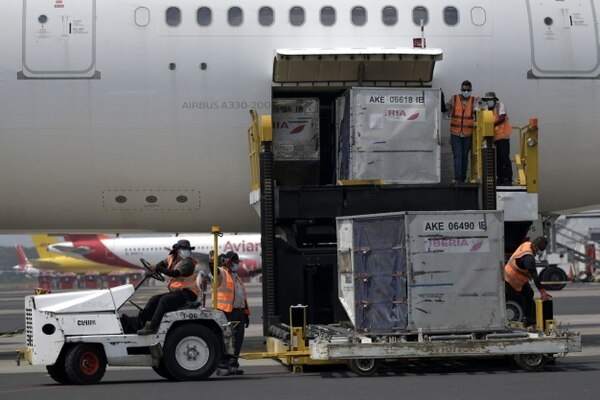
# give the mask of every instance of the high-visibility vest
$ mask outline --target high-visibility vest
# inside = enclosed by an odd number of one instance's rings
[[[511,135],[512,131],[512,127],[509,120],[507,114],[505,118],[501,124],[495,125],[494,130],[494,139],[495,141],[499,140],[506,139]],[[499,114],[499,103],[493,109],[494,121],[498,120]]]
[[[531,276],[528,271],[518,267],[517,260],[524,256],[528,255],[535,256],[535,253],[532,246],[532,243],[528,241],[520,245],[510,258],[504,268],[504,280],[512,286],[516,291],[520,292],[525,284],[530,280]]]
[[[451,103],[451,114],[450,131],[454,134],[462,134],[465,136],[470,136],[472,135],[475,119],[474,114],[476,99],[473,95],[469,97],[464,107],[460,95],[457,94],[452,96]]]
[[[195,293],[197,297],[199,294],[199,289],[196,282],[198,273],[194,270],[192,274],[188,276],[181,275],[177,277],[171,277],[168,284],[168,288],[171,292],[186,289],[188,289]],[[170,255],[168,259],[168,263],[167,268],[170,269],[178,270],[182,263],[183,263],[184,259],[180,259],[179,261],[174,264],[176,258],[174,255]],[[198,261],[192,258],[191,259],[194,265],[198,264]]]
[[[224,312],[232,312],[235,295],[235,283],[234,279],[227,269],[221,267],[220,270],[225,274],[225,279],[222,279],[217,290],[217,309],[218,309]],[[249,315],[250,313],[247,300],[247,295],[243,283],[242,286],[245,307],[243,309],[244,315]],[[235,279],[241,281],[236,273]]]

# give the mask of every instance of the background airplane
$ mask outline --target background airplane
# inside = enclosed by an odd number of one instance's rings
[[[209,256],[210,252],[214,250],[214,236],[210,234],[192,234],[179,236],[129,237],[110,238],[104,235],[64,235],[66,242],[48,244],[47,248],[49,252],[62,255],[121,268],[134,268],[140,265],[140,258],[144,258],[154,265],[166,258],[174,243],[180,239],[187,239],[195,248],[192,255],[202,264],[203,270],[208,270]],[[219,254],[229,251],[236,251],[240,258],[240,267],[237,274],[242,278],[249,279],[259,274],[261,270],[261,238],[260,234],[247,233],[249,234],[224,234],[218,239],[219,249]]]
[[[34,268],[23,250],[21,245],[19,243],[15,246],[19,262],[20,263],[13,267],[13,270],[19,273],[24,274],[27,276],[36,276],[40,274],[43,270],[36,268]]]
[[[46,248],[53,243],[57,243],[56,238],[48,235],[32,235],[32,239],[34,243],[39,256],[37,259],[28,259],[20,245],[16,245],[16,249],[19,260],[19,264],[12,268],[30,275],[37,275],[43,271],[52,271],[60,273],[70,272],[78,274],[83,274],[94,271],[104,274],[117,271],[128,272],[140,272],[141,265],[136,267],[126,268],[122,268],[96,262],[76,258],[49,252]]]
[[[600,0],[527,1],[459,0],[408,0],[397,4],[384,0],[350,2],[343,0],[298,2],[294,0],[228,2],[208,0],[200,4],[190,0],[101,0],[95,1],[3,0],[0,16],[0,122],[0,184],[0,230],[7,232],[47,231],[54,232],[194,232],[218,223],[224,231],[258,231],[260,219],[248,204],[249,182],[246,132],[250,122],[249,109],[271,115],[273,96],[294,94],[284,83],[273,84],[275,50],[325,48],[341,53],[346,49],[388,48],[411,47],[413,38],[425,36],[428,48],[442,49],[444,58],[435,68],[432,86],[444,90],[448,99],[464,79],[470,79],[477,95],[493,90],[501,98],[514,125],[524,125],[534,115],[540,119],[540,211],[555,211],[599,204],[600,186],[590,181],[600,168],[600,159],[597,155],[600,100],[600,51],[598,29]],[[448,120],[439,127],[443,157],[449,165]],[[451,182],[451,174],[442,175],[442,181]],[[309,86],[300,89],[310,97]]]

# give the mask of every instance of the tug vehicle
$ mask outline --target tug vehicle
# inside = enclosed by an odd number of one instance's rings
[[[99,290],[88,290],[26,296],[25,301],[26,331],[26,347],[23,351],[23,358],[33,365],[45,365],[51,378],[62,384],[97,384],[104,375],[107,366],[145,366],[153,368],[159,375],[170,380],[199,380],[208,378],[214,373],[222,354],[233,354],[233,330],[222,311],[200,307],[200,302],[189,303],[179,310],[165,313],[156,334],[141,336],[127,329],[126,319],[119,315],[119,309],[131,299],[137,289],[149,278],[164,281],[164,277],[159,273],[151,270],[148,261],[140,259],[148,273],[136,287],[130,284]]]

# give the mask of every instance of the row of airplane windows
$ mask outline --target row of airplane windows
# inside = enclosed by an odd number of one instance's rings
[[[334,26],[337,20],[337,13],[335,7],[325,6],[320,9],[319,18],[322,25],[327,27]],[[227,23],[233,27],[240,27],[244,21],[244,10],[240,7],[234,6],[227,9]],[[386,26],[395,26],[399,20],[397,7],[387,6],[381,9],[381,22]],[[306,13],[304,8],[300,6],[295,6],[290,8],[288,15],[289,23],[293,26],[302,26],[306,20]],[[172,6],[165,10],[165,23],[171,27],[178,27],[182,22],[182,12],[180,8]],[[364,26],[367,22],[367,8],[360,6],[354,6],[350,12],[350,22],[356,26]],[[261,26],[268,27],[275,23],[275,12],[273,8],[265,6],[258,9],[258,21]],[[199,26],[208,27],[213,23],[213,10],[208,7],[199,7],[196,12],[196,21]],[[425,26],[429,21],[429,10],[421,5],[412,9],[412,22],[419,27],[422,22]],[[459,22],[459,12],[457,8],[452,6],[448,6],[443,9],[443,21],[449,26],[456,26]],[[144,7],[136,9],[136,23],[141,26],[147,25],[149,21],[149,10]],[[479,9],[474,12],[478,15],[485,14],[484,9]],[[479,16],[477,25],[483,24]]]

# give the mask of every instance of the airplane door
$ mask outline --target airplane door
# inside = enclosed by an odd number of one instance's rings
[[[95,68],[95,0],[23,0],[23,70],[19,77],[23,79],[32,78],[98,78]]]
[[[594,78],[600,76],[600,63],[597,16],[592,0],[528,0],[527,5],[529,17],[532,52],[532,75],[539,78],[550,77],[585,77]]]

